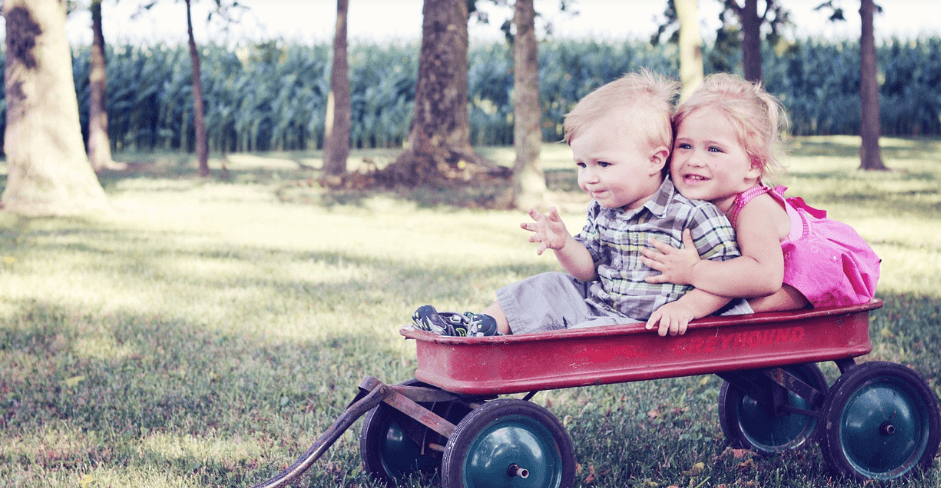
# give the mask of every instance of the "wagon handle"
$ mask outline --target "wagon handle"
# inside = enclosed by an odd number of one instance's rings
[[[352,403],[340,416],[311,446],[302,456],[289,467],[273,478],[255,486],[252,488],[272,488],[285,486],[289,482],[303,473],[326,452],[341,435],[360,417],[379,405],[392,391],[390,387],[384,384],[380,384],[367,394]]]

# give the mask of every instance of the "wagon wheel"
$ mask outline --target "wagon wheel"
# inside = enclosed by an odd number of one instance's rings
[[[923,469],[929,468],[939,447],[939,407],[937,397],[926,382],[919,374],[904,366],[886,362],[872,362],[861,364],[850,369],[836,381],[823,407],[825,426],[820,433],[820,446],[827,464],[839,474],[862,480],[887,480],[905,477],[917,466]]]
[[[476,488],[498,486],[523,486],[541,488],[571,487],[574,483],[575,463],[573,444],[565,429],[558,419],[543,407],[519,399],[499,399],[484,404],[467,415],[456,427],[447,444],[442,461],[442,488]]]
[[[817,425],[817,419],[812,416],[795,413],[776,415],[772,406],[748,395],[728,382],[724,382],[719,394],[719,410],[720,424],[728,442],[733,448],[750,449],[762,455],[771,455],[801,447],[813,434]],[[782,369],[795,376],[824,395],[827,391],[827,381],[817,365],[813,363],[784,366]],[[813,406],[805,399],[787,390],[787,402],[789,406],[805,410],[814,410]]]
[[[368,413],[365,417],[360,435],[360,449],[364,470],[374,478],[391,486],[415,473],[433,474],[440,467],[440,453],[426,447],[423,454],[421,444],[415,440],[415,434],[409,436],[406,431],[410,430],[426,440],[426,444],[432,442],[443,446],[446,442],[446,438],[414,421],[394,408],[383,403]],[[438,403],[419,403],[424,407],[443,417],[454,424],[458,422],[471,410],[465,405],[458,402],[440,402]],[[427,384],[412,379],[399,384],[403,386],[416,386],[429,387]]]

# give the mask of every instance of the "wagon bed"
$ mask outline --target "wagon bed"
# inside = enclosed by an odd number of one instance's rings
[[[826,361],[840,361],[868,354],[872,348],[869,336],[869,311],[882,307],[883,301],[876,299],[864,305],[705,318],[693,321],[683,336],[661,337],[641,323],[518,335],[471,338],[445,336],[414,329],[402,329],[401,334],[417,342],[417,379],[451,392],[462,394],[489,395],[646,380]]]

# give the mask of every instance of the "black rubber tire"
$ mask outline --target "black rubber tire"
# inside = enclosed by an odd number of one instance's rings
[[[413,474],[421,473],[431,476],[440,468],[441,453],[436,451],[427,451],[422,455],[420,446],[402,433],[400,422],[415,422],[391,407],[383,403],[372,410],[365,416],[360,434],[360,450],[364,471],[377,480],[391,487]],[[469,407],[458,402],[442,402],[440,403],[419,403],[424,407],[456,424],[470,411]],[[448,439],[425,427],[425,433],[437,444],[444,445]],[[399,383],[403,386],[431,386],[414,379]]]
[[[484,404],[471,412],[459,423],[448,441],[442,461],[441,476],[441,488],[480,488],[486,486],[524,486],[538,488],[567,488],[574,485],[576,465],[572,441],[561,422],[545,408],[527,401],[515,399],[498,399]],[[524,470],[514,470],[515,476],[509,471],[516,465]]]
[[[748,449],[765,456],[775,455],[782,452],[800,448],[813,438],[818,424],[816,419],[806,415],[792,414],[781,417],[776,415],[767,407],[744,393],[728,382],[724,382],[721,388],[719,398],[719,414],[720,424],[727,441],[731,447],[739,449]],[[815,363],[785,366],[781,368],[796,376],[825,395],[828,391],[826,378]],[[803,399],[792,393],[788,392],[790,404],[809,410],[813,410],[813,406]]]
[[[905,366],[888,362],[870,362],[851,367],[835,382],[823,406],[824,424],[818,439],[825,462],[836,474],[861,480],[892,480],[907,477],[917,468],[925,470],[930,468],[941,441],[941,415],[937,396],[926,381],[916,372]]]

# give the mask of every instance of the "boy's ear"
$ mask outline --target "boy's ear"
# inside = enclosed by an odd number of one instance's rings
[[[669,160],[670,150],[665,146],[657,146],[653,151],[650,158],[651,168],[651,174],[660,173],[663,171],[665,166]]]

